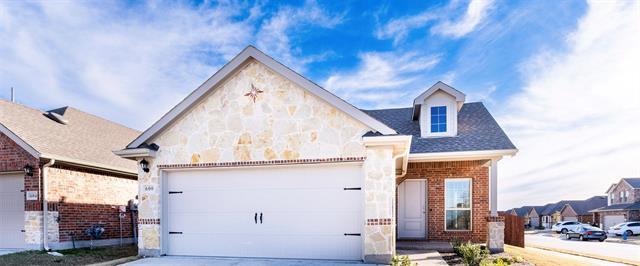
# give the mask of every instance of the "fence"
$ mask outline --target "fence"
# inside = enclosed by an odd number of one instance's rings
[[[504,217],[505,228],[504,231],[504,240],[505,244],[516,246],[524,248],[524,218],[509,214],[500,214],[500,216]]]

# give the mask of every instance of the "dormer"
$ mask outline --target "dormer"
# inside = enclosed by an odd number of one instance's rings
[[[418,120],[420,125],[421,135],[422,138],[440,137],[451,137],[457,135],[457,116],[465,101],[465,94],[442,82],[438,82],[414,99],[413,110],[413,120]]]

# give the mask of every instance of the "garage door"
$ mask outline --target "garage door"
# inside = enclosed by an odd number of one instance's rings
[[[167,255],[176,255],[289,258],[360,260],[362,251],[361,231],[363,223],[362,166],[350,164],[313,166],[187,171],[168,172],[166,193],[167,207]]]
[[[22,191],[24,186],[23,175],[0,175],[0,248],[24,248],[24,234],[22,231],[24,228],[24,194]]]
[[[609,230],[609,228],[617,224],[625,222],[625,219],[623,215],[605,215],[603,221],[604,228],[605,230]]]
[[[532,217],[530,218],[531,226],[531,227],[535,227],[534,228],[539,226],[540,225],[539,220],[539,218],[537,217]]]
[[[577,222],[577,220],[578,222],[577,217],[562,217],[564,218],[563,221],[572,221]]]

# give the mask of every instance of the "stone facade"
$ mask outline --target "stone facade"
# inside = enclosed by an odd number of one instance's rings
[[[488,221],[488,231],[487,248],[492,252],[504,252],[504,233],[505,225],[504,221]]]
[[[409,162],[407,173],[400,182],[406,179],[426,179],[427,191],[427,202],[428,206],[426,223],[427,229],[427,239],[437,241],[449,241],[453,239],[483,243],[487,241],[487,233],[488,227],[486,218],[489,214],[490,210],[489,203],[489,168],[486,160],[481,160],[477,161],[428,162]],[[467,231],[446,231],[444,228],[445,224],[444,195],[445,178],[472,178],[472,223],[471,230]]]
[[[366,215],[367,219],[393,219],[394,167],[390,148],[367,151],[362,142],[362,136],[371,129],[258,62],[252,60],[245,64],[208,95],[150,141],[161,147],[154,158],[145,158],[149,163],[150,172],[139,171],[139,207],[140,219],[146,222],[140,225],[139,249],[141,255],[151,255],[156,256],[161,254],[161,238],[162,208],[160,183],[161,165],[191,164],[332,158],[367,157],[364,169],[365,173]],[[394,251],[394,225],[383,223],[368,226],[364,225],[365,253],[376,259],[389,260]],[[254,100],[244,95],[253,87],[262,91]]]
[[[29,248],[38,248],[42,245],[43,237],[42,226],[43,216],[42,211],[25,211],[25,242]],[[48,223],[47,227],[48,242],[59,242],[59,225],[57,221],[59,214],[57,211],[49,211],[47,214],[48,217],[47,222]]]
[[[367,158],[364,165],[365,177],[365,184],[364,188],[365,196],[365,214],[366,224],[363,236],[364,238],[364,260],[371,263],[388,263],[395,252],[395,211],[393,207],[395,198],[395,163],[393,159],[393,149],[389,147],[379,147],[375,148],[367,149]],[[385,219],[390,222],[384,222]]]

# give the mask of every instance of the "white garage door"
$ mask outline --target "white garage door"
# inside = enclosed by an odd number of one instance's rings
[[[24,193],[22,192],[24,185],[23,176],[19,175],[0,175],[0,248],[24,248],[24,234],[22,231],[24,228]]]
[[[617,224],[625,222],[625,219],[623,215],[605,215],[603,221],[604,228],[605,230],[609,230],[609,228]]]
[[[174,255],[291,258],[361,260],[362,246],[361,232],[363,225],[363,205],[361,165],[343,165],[326,165],[295,167],[280,167],[237,169],[224,169],[169,172],[166,185],[167,213],[167,255]]]
[[[531,217],[530,219],[531,227],[533,227],[534,228],[539,226],[540,225],[539,221],[539,217]]]
[[[577,217],[570,217],[566,216],[568,217],[562,217],[564,218],[563,221],[572,221],[577,222]]]

